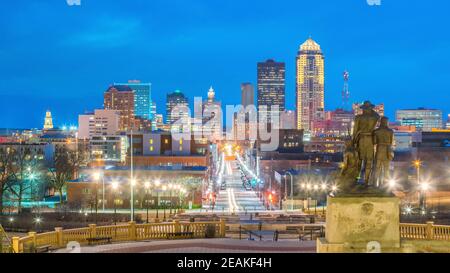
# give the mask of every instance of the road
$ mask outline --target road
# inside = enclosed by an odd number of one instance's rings
[[[226,161],[224,170],[223,179],[225,181],[226,187],[224,190],[220,190],[219,194],[216,200],[216,211],[222,211],[235,212],[237,213],[246,211],[264,211],[265,209],[262,203],[259,199],[256,192],[252,191],[248,191],[244,188],[237,165],[237,161]]]

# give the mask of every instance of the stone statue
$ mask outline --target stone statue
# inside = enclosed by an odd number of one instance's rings
[[[364,177],[365,187],[369,186],[372,172],[374,157],[374,145],[373,136],[374,130],[377,124],[380,117],[373,109],[374,105],[369,102],[371,101],[365,101],[361,108],[363,111],[363,113],[355,117],[354,127],[353,132],[353,142],[355,146],[358,153],[359,161],[358,165],[361,172],[364,170]]]
[[[389,166],[394,157],[392,147],[394,139],[394,134],[393,130],[388,127],[388,118],[382,117],[380,121],[380,126],[374,132],[374,143],[376,146],[376,154],[375,158],[376,162],[375,182],[378,187],[382,185],[389,177]]]
[[[355,186],[360,172],[359,167],[359,161],[358,154],[353,144],[353,140],[346,140],[346,148],[343,155],[343,159],[344,159],[341,171],[338,177],[338,184],[341,190],[345,192],[349,191]]]

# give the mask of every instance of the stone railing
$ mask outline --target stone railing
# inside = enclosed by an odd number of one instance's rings
[[[176,219],[174,222],[166,223],[136,224],[134,221],[124,225],[104,226],[97,226],[92,224],[85,228],[64,230],[61,228],[55,228],[55,231],[51,232],[37,234],[36,232],[29,232],[28,236],[22,237],[12,237],[12,243],[13,249],[15,253],[20,253],[32,251],[39,247],[48,246],[55,249],[66,247],[69,242],[75,242],[81,245],[88,244],[89,238],[111,238],[111,242],[136,241],[152,239],[167,239],[169,234],[179,234],[185,232],[189,232],[193,238],[205,238],[207,232],[210,232],[214,227],[214,237],[225,237],[225,222],[222,218],[220,221],[210,222],[180,222]]]
[[[402,239],[425,240],[433,240],[446,241],[450,241],[450,226],[436,225],[432,222],[428,222],[425,224],[414,224],[400,223],[400,235]]]

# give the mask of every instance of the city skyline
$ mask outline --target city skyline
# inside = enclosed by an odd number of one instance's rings
[[[325,110],[333,110],[341,105],[342,71],[350,71],[350,102],[369,100],[375,103],[385,103],[387,116],[393,121],[397,109],[424,107],[440,109],[446,115],[449,111],[445,68],[450,62],[449,57],[438,53],[445,49],[450,40],[443,35],[446,16],[440,15],[449,4],[441,0],[432,6],[402,1],[374,6],[367,5],[366,1],[338,4],[328,0],[314,3],[327,17],[304,13],[304,21],[281,13],[292,14],[297,3],[277,7],[279,13],[270,13],[274,5],[252,5],[248,3],[210,3],[195,1],[188,4],[178,3],[172,11],[165,3],[157,1],[150,3],[135,1],[135,5],[83,1],[82,6],[69,6],[64,2],[41,1],[40,3],[5,3],[1,13],[4,27],[0,32],[7,42],[0,45],[0,93],[5,100],[11,102],[2,106],[0,127],[41,128],[47,108],[53,112],[55,126],[76,123],[78,115],[102,107],[102,93],[110,84],[136,79],[152,83],[152,90],[158,113],[164,113],[166,94],[178,89],[184,92],[192,105],[194,96],[204,95],[204,90],[213,84],[218,99],[223,105],[239,103],[240,86],[241,82],[249,82],[256,86],[256,63],[271,58],[286,63],[286,109],[295,110],[295,57],[298,46],[310,36],[320,44],[327,60],[325,67]],[[414,18],[425,15],[430,8],[437,20],[416,22]],[[159,13],[150,18],[135,10],[137,5],[141,10],[152,9]],[[407,3],[409,12],[401,15],[404,20],[397,20],[398,12]],[[13,18],[5,10],[21,10],[20,16]],[[241,13],[250,7],[255,11],[248,18]],[[249,36],[246,43],[231,42]],[[420,78],[431,78],[435,81],[416,81]],[[301,3],[306,11],[312,3]],[[59,19],[60,25],[47,29]],[[422,39],[432,40],[437,43],[423,43]],[[202,75],[193,74],[199,66]],[[167,21],[167,14],[178,19]],[[405,91],[413,95],[405,99]],[[210,26],[204,27],[204,21],[210,22]],[[268,33],[267,37],[260,37],[260,33]],[[27,43],[28,39],[34,39],[35,43]],[[47,39],[36,39],[36,34]],[[419,96],[426,90],[427,96]],[[381,40],[390,41],[380,45]],[[423,50],[430,54],[422,56]],[[17,103],[28,107],[17,107]],[[154,30],[159,25],[162,30]],[[242,11],[235,14],[232,10]]]

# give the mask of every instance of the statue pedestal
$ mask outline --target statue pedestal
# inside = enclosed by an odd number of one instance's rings
[[[327,213],[326,218],[326,237],[317,240],[317,252],[321,253],[334,252],[396,252],[400,251],[399,208],[399,199],[395,197],[378,197],[350,196],[348,197],[328,197]]]

